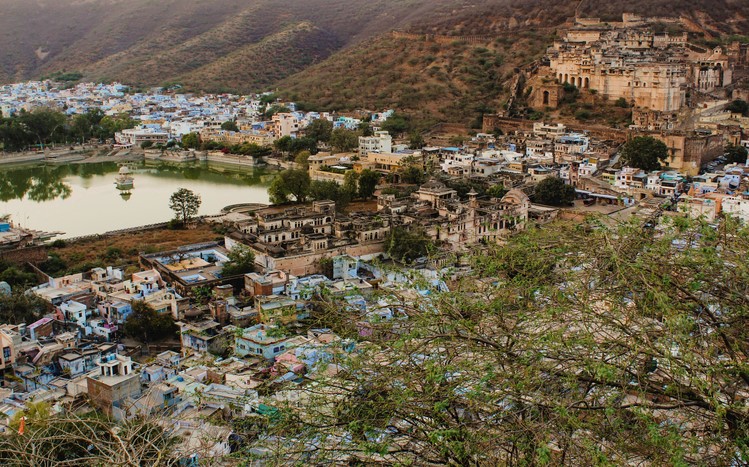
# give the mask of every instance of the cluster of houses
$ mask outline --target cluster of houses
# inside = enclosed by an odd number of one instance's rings
[[[281,111],[264,120],[261,113],[267,104],[265,95],[240,96],[231,94],[205,95],[181,93],[179,88],[154,88],[146,92],[131,92],[128,86],[118,83],[105,84],[83,83],[68,87],[50,80],[18,83],[0,86],[0,112],[5,116],[11,116],[21,111],[29,111],[41,107],[59,108],[69,115],[80,114],[96,109],[100,110],[106,115],[128,114],[138,123],[138,127],[117,132],[115,138],[117,144],[124,147],[139,146],[143,143],[163,144],[172,139],[178,140],[187,133],[199,133],[203,141],[214,141],[230,145],[252,143],[267,146],[283,136],[299,137],[310,122],[320,118],[330,120],[336,128],[356,129],[363,120],[363,116],[297,111],[294,102],[275,103]],[[374,124],[381,123],[393,114],[392,110],[367,115]],[[237,123],[238,131],[223,130],[221,125],[229,120]]]
[[[232,432],[222,420],[237,417],[274,417],[277,405],[292,395],[294,386],[312,381],[319,375],[329,375],[339,371],[346,354],[356,350],[356,342],[341,338],[329,329],[314,328],[305,323],[320,296],[338,297],[361,337],[370,336],[375,322],[403,317],[402,296],[416,297],[448,288],[434,269],[421,271],[422,281],[387,266],[344,254],[330,258],[325,274],[295,275],[285,270],[261,268],[241,276],[238,283],[231,278],[209,285],[210,301],[197,306],[199,313],[179,313],[182,299],[174,292],[175,286],[155,268],[125,276],[116,268],[94,269],[86,274],[55,278],[31,291],[48,302],[51,313],[34,323],[15,325],[0,325],[0,371],[4,377],[0,393],[0,431],[9,430],[9,424],[28,402],[47,403],[54,413],[96,409],[120,421],[148,415],[184,441],[180,444],[186,458],[221,456],[231,452]],[[146,357],[140,349],[109,341],[114,335],[96,333],[94,320],[109,323],[116,334],[117,325],[133,317],[128,311],[135,300],[150,302],[159,313],[171,314],[179,328],[178,340],[168,348]],[[178,275],[207,253],[219,255],[212,246],[198,245],[183,249],[188,253],[179,259],[167,252],[157,256]],[[173,295],[178,302],[154,300],[161,292]],[[220,258],[205,258],[204,262],[220,263]]]

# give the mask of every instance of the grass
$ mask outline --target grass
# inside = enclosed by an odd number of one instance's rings
[[[116,266],[125,268],[127,273],[137,272],[138,266],[138,256],[142,253],[151,253],[171,250],[184,245],[220,240],[224,238],[213,231],[211,226],[206,224],[199,224],[196,229],[184,230],[174,230],[162,229],[146,231],[138,233],[130,233],[71,243],[66,243],[64,247],[50,248],[50,255],[56,254],[66,264],[67,272],[71,273],[80,272],[96,267]]]

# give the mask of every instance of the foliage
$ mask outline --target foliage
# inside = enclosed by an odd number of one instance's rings
[[[140,300],[136,300],[132,302],[132,312],[128,317],[124,325],[123,329],[126,335],[132,338],[140,340],[144,343],[148,343],[168,337],[174,336],[177,331],[177,327],[169,312],[163,313],[158,313],[148,304],[144,301]]]
[[[336,209],[343,210],[355,196],[356,191],[350,187],[352,186],[340,185],[334,181],[316,181],[311,182],[310,191],[310,197],[314,200],[331,200],[336,202]]]
[[[197,214],[202,201],[199,195],[188,189],[184,188],[181,188],[171,195],[169,205],[170,209],[175,212],[175,218],[184,224],[188,223],[190,219]]]
[[[61,258],[57,252],[50,252],[48,256],[47,260],[39,265],[40,269],[51,276],[56,276],[65,272],[68,266],[66,262]]]
[[[626,108],[630,107],[630,105],[628,101],[623,97],[619,97],[615,102],[614,105],[621,108]]]
[[[145,141],[140,144],[141,149],[147,149],[155,145],[153,141]]]
[[[244,274],[255,271],[255,255],[251,249],[243,245],[238,244],[231,249],[228,254],[229,262],[224,265],[222,272],[222,276],[231,276]]]
[[[748,353],[749,331],[744,324],[749,307],[749,229],[724,219],[717,228],[684,218],[664,218],[655,235],[643,235],[642,220],[615,226],[592,217],[580,225],[562,222],[512,238],[508,244],[477,252],[471,257],[472,273],[445,275],[452,279],[450,291],[441,291],[416,274],[402,273],[402,280],[429,293],[415,295],[393,291],[387,295],[388,308],[398,311],[398,319],[369,322],[370,334],[360,335],[344,299],[329,297],[319,304],[317,326],[327,327],[355,341],[356,351],[336,353],[336,375],[313,374],[292,404],[279,404],[282,421],[265,429],[275,444],[256,442],[287,463],[298,461],[318,465],[346,460],[367,464],[432,465],[744,465],[748,455],[749,418],[742,393],[749,390]],[[316,450],[304,449],[314,441]]]
[[[428,256],[434,250],[435,246],[433,242],[422,228],[414,228],[410,226],[397,226],[392,229],[387,242],[387,250],[389,255],[394,259],[408,263],[412,262],[417,259]]]
[[[651,171],[661,169],[661,163],[667,159],[668,155],[668,148],[664,142],[649,136],[642,136],[634,138],[623,145],[620,151],[622,163],[627,166],[639,168],[646,171]]]
[[[749,155],[749,151],[745,147],[741,146],[734,145],[730,145],[725,148],[725,153],[727,162],[730,163],[745,164]]]
[[[296,156],[294,162],[301,168],[305,170],[309,170],[309,158],[312,154],[308,151],[300,151]]]
[[[289,202],[291,196],[297,202],[301,203],[305,202],[309,194],[311,181],[308,171],[301,169],[288,169],[281,172],[274,180],[271,184],[268,190],[271,202],[275,204],[280,204]]]
[[[114,138],[115,133],[135,127],[137,122],[128,115],[123,113],[115,116],[106,116],[102,117],[99,123],[100,128],[98,131],[98,135],[100,139]]]
[[[423,137],[420,132],[416,131],[412,131],[409,136],[409,145],[410,149],[420,149],[424,146],[425,142]]]
[[[309,137],[297,138],[293,138],[289,136],[284,136],[275,141],[274,142],[274,148],[281,152],[294,155],[304,151],[315,153],[317,152],[317,143],[314,139]]]
[[[565,183],[562,179],[555,177],[549,177],[544,179],[536,185],[533,197],[534,202],[546,205],[555,206],[565,206],[570,204],[576,199],[576,192],[574,187]]]
[[[333,122],[323,118],[318,118],[309,123],[309,124],[304,131],[306,136],[318,142],[329,142],[333,131]]]
[[[50,414],[44,403],[28,402],[26,428],[22,436],[12,429],[0,438],[0,450],[5,465],[16,467],[32,465],[42,467],[85,465],[152,465],[176,467],[180,465],[176,447],[177,440],[155,421],[138,418],[120,423],[92,414],[81,415],[67,414]]]
[[[401,170],[401,179],[403,183],[412,184],[423,184],[426,180],[426,175],[423,170],[419,167],[415,165],[410,165]]]
[[[501,199],[508,191],[504,186],[503,184],[496,184],[489,188],[486,192],[486,194],[494,198],[499,198]]]
[[[47,305],[41,298],[34,294],[28,294],[23,291],[24,286],[14,287],[11,294],[7,295],[0,293],[0,322],[11,324],[32,323],[43,317],[47,310]]]
[[[221,124],[221,129],[227,131],[237,132],[239,131],[239,127],[237,125],[236,121],[232,120],[228,120],[230,121],[226,121]]]
[[[282,113],[286,113],[291,112],[289,108],[283,105],[274,104],[267,107],[263,115],[267,119],[271,119],[275,114]]]
[[[363,121],[359,124],[357,129],[360,135],[366,137],[373,136],[374,133],[372,127],[371,123],[368,121]]]
[[[352,151],[358,147],[358,133],[355,131],[342,128],[336,128],[331,132],[330,143],[331,147],[338,152],[348,152]]]
[[[409,132],[413,129],[407,116],[396,112],[389,117],[381,124],[381,128],[383,131],[387,131],[392,135],[396,136],[405,133]]]
[[[363,199],[369,199],[373,197],[378,183],[381,177],[379,173],[369,169],[364,169],[361,173],[358,180],[358,196]]]
[[[37,281],[37,277],[35,273],[18,267],[18,266],[7,263],[0,259],[0,282],[6,282],[12,287],[17,287],[15,286],[24,287],[34,285]]]
[[[745,116],[749,115],[749,103],[743,100],[738,99],[732,101],[725,109],[733,113],[737,113]]]
[[[188,149],[198,149],[201,145],[201,139],[199,133],[194,132],[183,135],[181,138],[181,147]]]

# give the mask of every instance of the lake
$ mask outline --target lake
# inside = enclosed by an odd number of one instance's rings
[[[23,227],[46,231],[61,231],[66,233],[57,238],[68,238],[167,221],[175,216],[168,206],[170,196],[180,188],[188,188],[202,197],[199,215],[217,214],[226,206],[239,203],[269,203],[267,189],[274,176],[274,171],[255,168],[234,169],[203,164],[183,165],[170,165],[162,163],[142,162],[127,164],[133,176],[133,189],[121,190],[114,183],[121,165],[114,163],[95,163],[13,168],[0,168],[0,215],[10,215],[12,220]]]

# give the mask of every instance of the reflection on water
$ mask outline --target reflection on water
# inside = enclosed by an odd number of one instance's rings
[[[179,188],[190,188],[202,197],[201,214],[214,214],[227,205],[246,202],[268,203],[267,189],[274,176],[274,172],[258,169],[240,169],[202,164],[182,165],[142,162],[128,164],[134,181],[133,187],[119,190],[115,183],[120,167],[117,163],[105,163],[19,168],[0,171],[0,215],[9,214],[17,222],[27,227],[43,230],[65,231],[67,237],[95,233],[165,221],[174,215],[168,208],[168,198]]]
[[[43,167],[39,169],[19,169],[0,173],[0,201],[9,201],[13,199],[20,199],[26,197],[30,200],[39,202],[51,200],[59,197],[66,198],[71,195],[71,187],[63,182],[63,178],[71,173],[67,167]]]

